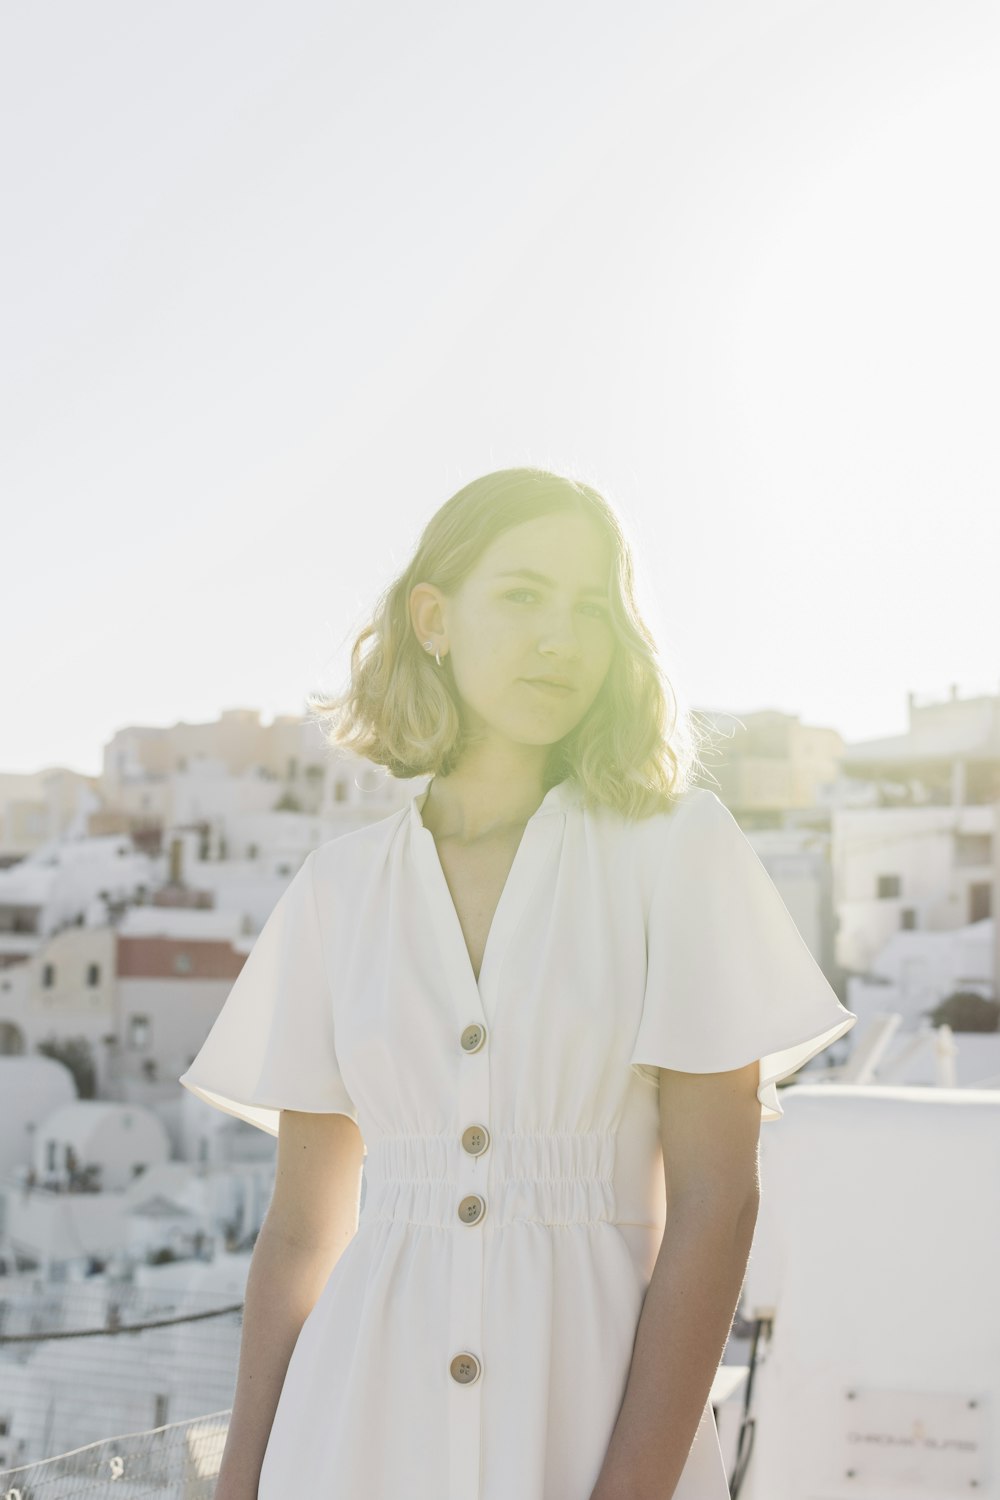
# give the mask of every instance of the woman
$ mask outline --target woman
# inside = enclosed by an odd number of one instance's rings
[[[726,1500],[728,1489],[709,1397],[740,1293],[756,1219],[758,1127],[782,1114],[775,1085],[852,1026],[742,831],[713,791],[693,786],[695,727],[677,713],[634,599],[631,552],[612,508],[590,487],[538,469],[510,469],[471,482],[440,508],[354,648],[349,691],[315,707],[335,724],[330,738],[406,778],[432,773],[399,811],[314,849],[277,904],[183,1084],[214,1105],[278,1135],[276,1187],[250,1266],[238,1380],[216,1500],[669,1500]],[[365,1209],[358,1223],[361,1162],[367,1148]]]

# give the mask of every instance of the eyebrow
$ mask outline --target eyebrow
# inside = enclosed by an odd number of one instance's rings
[[[549,587],[555,587],[555,581],[532,569],[526,568],[517,568],[494,575],[496,579],[508,577],[523,577]],[[606,598],[608,593],[604,587],[586,586],[580,589],[581,594],[598,596]]]

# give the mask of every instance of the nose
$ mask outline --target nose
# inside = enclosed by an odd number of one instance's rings
[[[556,618],[541,634],[539,644],[540,653],[547,656],[557,656],[560,660],[571,661],[580,661],[581,651],[577,624],[571,616]]]

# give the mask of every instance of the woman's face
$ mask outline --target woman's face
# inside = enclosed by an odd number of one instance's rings
[[[451,599],[436,590],[425,598],[426,613],[418,617],[428,626],[420,641],[433,638],[443,653],[448,650],[467,725],[513,743],[551,745],[572,731],[588,712],[606,678],[616,641],[610,622],[607,591],[610,557],[602,534],[587,517],[555,513],[512,527],[494,540]],[[549,675],[567,678],[572,686],[566,690],[533,685],[531,679]]]

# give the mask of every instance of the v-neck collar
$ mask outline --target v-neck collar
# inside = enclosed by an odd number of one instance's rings
[[[564,827],[566,809],[578,799],[579,787],[572,777],[551,787],[536,810],[527,821],[493,915],[477,981],[453,899],[443,871],[434,835],[423,823],[422,812],[433,778],[410,798],[409,831],[411,847],[423,881],[446,974],[455,997],[462,999],[461,1014],[492,1023],[498,978],[505,953],[539,877],[547,855]]]
[[[549,789],[539,806],[527,821],[525,829],[537,818],[551,812],[562,811],[576,799],[577,785],[573,777],[568,777]],[[412,795],[410,801],[410,817],[411,827],[429,834],[423,822],[422,813],[434,776],[431,776],[425,785]]]

